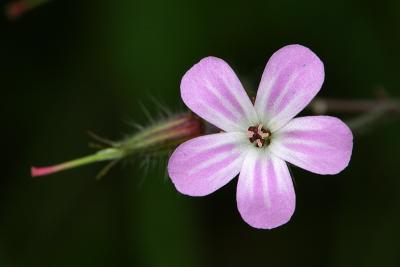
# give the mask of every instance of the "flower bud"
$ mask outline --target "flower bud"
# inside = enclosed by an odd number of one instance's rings
[[[191,113],[186,113],[177,115],[164,121],[160,121],[152,125],[141,130],[132,136],[121,141],[107,143],[109,147],[98,151],[94,154],[52,166],[44,167],[31,167],[31,175],[34,177],[47,175],[64,170],[70,169],[100,161],[112,161],[111,164],[130,156],[137,155],[157,155],[167,153],[174,148],[185,141],[200,135],[204,133],[204,128],[203,121],[198,117]]]
[[[122,142],[115,146],[129,154],[134,152],[157,153],[167,151],[188,140],[198,136],[204,133],[204,128],[203,121],[198,117],[192,113],[187,113],[178,115],[170,119],[156,123]]]

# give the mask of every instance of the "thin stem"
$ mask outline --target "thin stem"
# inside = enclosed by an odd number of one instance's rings
[[[366,128],[372,126],[372,124],[379,122],[386,116],[392,114],[400,114],[400,101],[396,99],[363,100],[350,100],[336,99],[316,98],[308,107],[314,114],[339,113],[348,113],[352,114],[361,113],[361,115],[346,121],[347,125],[351,128],[353,132],[358,133],[362,132]]]
[[[360,100],[337,99],[331,98],[316,98],[309,104],[308,108],[315,114],[338,113],[356,113],[369,112],[378,108],[384,107],[387,112],[400,113],[400,101],[396,99],[389,99],[367,100],[366,99]]]
[[[6,15],[8,19],[12,20],[16,19],[28,11],[33,9],[41,5],[51,1],[52,0],[15,0],[6,5],[5,10],[5,15]]]
[[[42,176],[69,169],[89,164],[96,162],[110,160],[114,160],[122,158],[124,154],[121,150],[113,148],[106,148],[108,149],[101,150],[94,154],[69,161],[59,164],[51,166],[43,167],[31,167],[31,173],[33,177]]]

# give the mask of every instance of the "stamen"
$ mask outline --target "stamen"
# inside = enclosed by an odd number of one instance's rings
[[[262,147],[265,145],[267,146],[270,144],[271,140],[270,141],[271,136],[271,132],[268,130],[264,129],[262,124],[260,124],[256,126],[252,126],[248,128],[247,135],[251,143],[255,143],[257,147],[261,148]]]
[[[257,145],[260,149],[263,145],[260,139],[257,139],[256,141],[257,143]]]
[[[261,134],[260,132],[260,136],[264,139],[269,137],[270,135],[270,133],[268,132],[264,133],[263,131]]]

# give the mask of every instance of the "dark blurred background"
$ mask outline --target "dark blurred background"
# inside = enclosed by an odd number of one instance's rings
[[[117,167],[99,182],[94,179],[102,165],[97,164],[43,178],[30,178],[30,165],[49,165],[91,153],[87,130],[115,139],[133,131],[130,122],[145,124],[149,122],[140,106],[141,102],[155,115],[159,108],[151,101],[152,96],[174,111],[185,110],[179,95],[180,78],[200,58],[210,55],[221,57],[233,66],[248,90],[255,93],[265,62],[273,52],[286,44],[299,43],[312,48],[325,63],[326,81],[319,96],[352,99],[374,98],[375,89],[384,87],[391,97],[399,97],[400,1],[239,1],[149,1],[61,0],[42,4],[17,18],[9,19],[3,16],[0,23],[1,150],[0,209],[0,266],[297,266],[400,266],[400,214],[399,121],[382,124],[356,136],[351,164],[344,172],[334,176],[320,176],[292,167],[297,192],[297,209],[290,223],[271,231],[256,230],[245,224],[237,211],[235,198],[236,180],[207,198],[190,198],[178,194],[160,166],[152,168],[146,174],[139,166],[139,162]],[[11,1],[0,1],[2,9]],[[333,114],[345,119],[350,118],[345,114]]]

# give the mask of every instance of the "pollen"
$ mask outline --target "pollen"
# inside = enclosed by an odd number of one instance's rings
[[[252,126],[248,128],[247,135],[249,139],[250,142],[255,144],[256,146],[260,148],[264,146],[268,146],[270,144],[271,138],[271,133],[268,129],[264,129],[262,124],[261,124],[257,126]]]

